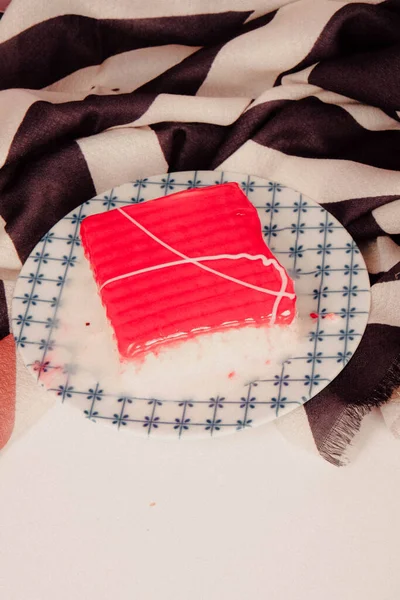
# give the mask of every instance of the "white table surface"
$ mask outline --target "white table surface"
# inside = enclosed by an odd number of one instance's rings
[[[400,444],[392,439],[376,414],[365,424],[361,451],[350,467],[338,469],[286,441],[272,424],[221,439],[192,442],[146,440],[86,421],[73,408],[57,406],[0,454],[0,600],[243,600],[398,600],[400,596]]]

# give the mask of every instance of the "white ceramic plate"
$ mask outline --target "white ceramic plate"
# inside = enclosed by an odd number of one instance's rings
[[[16,342],[28,368],[39,383],[62,401],[76,406],[87,419],[151,436],[203,436],[218,435],[262,424],[289,412],[315,395],[331,382],[351,359],[365,330],[370,304],[369,280],[363,259],[353,240],[337,220],[314,201],[283,185],[243,174],[209,171],[173,173],[145,178],[119,187],[86,202],[57,223],[36,246],[24,266],[16,286],[13,302],[13,325]],[[127,204],[140,202],[193,187],[207,186],[229,181],[238,182],[252,203],[257,207],[266,242],[295,279],[299,314],[305,326],[302,336],[301,352],[290,357],[278,370],[227,393],[220,393],[196,400],[165,400],[128,394],[117,385],[110,388],[104,380],[87,371],[80,370],[79,364],[54,364],[54,357],[63,343],[63,331],[69,325],[59,320],[63,298],[68,285],[85,303],[85,288],[72,274],[84,257],[79,239],[79,225],[86,216]],[[333,313],[335,318],[323,318]],[[310,318],[314,312],[319,318]]]

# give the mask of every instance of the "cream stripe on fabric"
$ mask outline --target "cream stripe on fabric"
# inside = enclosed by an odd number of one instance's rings
[[[284,85],[273,87],[264,91],[254,100],[249,109],[253,108],[258,105],[268,102],[279,100],[299,100],[308,97],[312,95],[316,96],[324,91],[319,87],[305,82],[295,83],[296,84],[290,83]]]
[[[25,90],[6,90],[0,92],[0,115],[2,115],[0,122],[0,168],[4,165],[6,159],[15,134],[19,127],[28,109],[37,99],[34,94]]]
[[[14,138],[27,112],[34,103],[40,101],[44,101],[56,104],[72,101],[79,101],[85,98],[89,92],[79,93],[59,93],[42,91],[18,89],[0,90],[0,115],[7,115],[7,118],[0,118],[0,168],[4,165]]]
[[[264,92],[249,106],[249,110],[257,105],[276,100],[298,100],[312,96],[317,98],[327,104],[332,104],[340,107],[347,111],[360,125],[366,129],[373,131],[388,130],[400,130],[400,123],[387,115],[379,108],[361,104],[355,100],[333,92],[325,90],[317,86],[304,82],[293,83],[295,82],[288,80],[282,85],[275,87]]]
[[[279,151],[268,148],[250,140],[217,167],[221,169],[246,172],[265,177],[265,173],[272,179],[299,190],[319,202],[337,202],[354,197],[356,189],[358,198],[397,194],[400,188],[400,173],[381,169],[346,160],[323,159],[312,159],[287,155]]]
[[[372,211],[373,216],[379,225],[383,230],[389,234],[396,234],[400,233],[400,198],[390,203],[377,208]],[[397,191],[398,194],[400,192],[400,188]]]
[[[362,253],[369,273],[373,274],[376,273],[387,272],[400,261],[400,248],[389,236],[380,236],[370,242],[358,243]]]
[[[97,194],[119,185],[137,178],[153,174],[167,172],[168,166],[155,133],[150,128],[120,128],[118,129],[108,130],[97,135],[80,139],[78,143],[86,160]]]
[[[11,240],[5,229],[5,220],[0,216],[0,278],[6,278],[12,275],[13,277],[12,271],[18,272],[22,266],[21,261]],[[5,270],[8,272],[3,272]]]
[[[399,308],[400,304],[400,280],[394,281],[379,283],[371,287],[371,310],[369,318],[369,323],[376,323],[390,325],[400,327],[400,312]]]
[[[104,0],[13,0],[4,17],[5,27],[0,28],[0,42],[10,38],[27,28],[41,22],[61,15],[76,14],[99,19],[132,19],[204,14],[216,14],[228,11],[254,11],[249,20],[290,3],[294,0],[217,0],[189,0],[119,0],[115,2]]]
[[[280,432],[289,442],[298,446],[309,452],[316,454],[318,454],[318,452],[304,407],[300,406],[299,408],[277,419],[274,423]]]
[[[134,126],[139,126],[171,121],[184,122],[211,123],[219,125],[229,125],[239,118],[239,117],[249,104],[251,100],[250,98],[207,98],[195,96],[191,97],[180,95],[160,94],[154,101],[147,110],[138,120],[134,122]]]
[[[255,98],[267,88],[272,87],[278,75],[282,72],[295,65],[308,54],[325,25],[336,11],[340,8],[341,4],[329,2],[325,0],[318,0],[318,3],[311,1],[291,4],[281,9],[268,25],[237,37],[225,45],[218,54],[198,94],[212,96],[231,96],[250,95]],[[296,25],[291,28],[291,37],[286,44],[282,44],[282,39],[288,34],[288,21]],[[318,4],[315,10],[307,10],[307,4]]]
[[[80,69],[50,85],[45,90],[60,92],[78,92],[83,90],[87,93],[102,94],[109,93],[117,87],[121,93],[131,92],[180,62],[198,50],[198,47],[192,47],[180,45],[167,45],[159,47],[144,48],[118,54],[107,59],[101,64]]]
[[[359,125],[371,131],[394,130],[400,130],[400,123],[387,115],[380,109],[376,107],[364,105],[340,95],[325,91],[317,96],[323,102],[339,106],[347,111]]]

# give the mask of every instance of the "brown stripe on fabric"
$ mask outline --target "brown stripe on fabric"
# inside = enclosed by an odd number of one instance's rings
[[[35,102],[28,110],[19,128],[14,137],[6,162],[8,164],[28,158],[31,154],[33,158],[39,154],[50,153],[57,149],[59,145],[70,143],[74,140],[96,134],[110,127],[132,122],[141,116],[148,108],[155,98],[154,94],[143,94],[136,92],[132,94],[110,95],[99,96],[91,95],[79,102],[68,102],[57,104],[41,101]]]
[[[195,94],[203,82],[213,61],[221,46],[217,46],[197,53],[194,61],[190,57],[132,93],[115,96],[90,96],[80,102],[68,102],[55,105],[45,102],[37,102],[30,107],[14,138],[5,166],[0,175],[0,213],[7,222],[7,229],[23,261],[42,235],[60,218],[80,202],[87,199],[95,193],[86,164],[79,150],[74,150],[72,140],[93,135],[110,127],[132,122],[144,113],[159,93]],[[160,143],[166,155],[170,156],[174,168],[206,168],[224,136],[224,127],[195,124],[191,127],[195,133],[192,139],[187,134],[187,125],[173,124],[169,135],[167,126],[160,125],[155,131],[159,134]],[[47,190],[50,185],[51,190],[47,197],[52,198],[52,210],[46,210],[45,218],[38,218],[37,208],[43,209]],[[77,173],[70,182],[65,180],[63,161],[68,161],[69,152],[74,155],[68,171]],[[267,17],[257,19],[243,29],[249,29],[264,25],[276,13],[272,13]],[[32,234],[28,242],[23,220],[32,217]],[[173,141],[170,151],[167,147],[169,140]],[[207,142],[200,138],[205,132]],[[49,182],[54,177],[59,184]],[[43,173],[43,180],[36,173]],[[62,172],[61,178],[57,174],[58,170]]]
[[[384,272],[381,272],[377,273],[368,273],[369,277],[370,285],[372,286],[380,282],[386,273]]]
[[[173,44],[179,44],[191,46],[206,46],[214,44],[236,35],[239,29],[250,15],[251,11],[230,11],[222,13],[136,19],[95,19],[79,15],[63,15],[44,21],[33,26],[0,45],[0,89],[15,87],[38,89],[49,85],[75,71],[93,65],[98,65],[111,56],[135,49]]]
[[[354,436],[359,430],[364,416],[371,410],[372,406],[355,404],[345,401],[341,398],[332,396],[329,400],[329,405],[322,403],[318,408],[314,406],[314,414],[309,416],[310,427],[318,450],[321,456],[326,460],[337,466],[342,466],[348,463],[346,451]],[[389,368],[383,379],[374,391],[374,395],[377,405],[381,405],[388,401],[393,393],[398,387],[400,383],[400,361],[396,360]],[[388,390],[392,391],[388,398]]]
[[[315,97],[311,96],[300,100],[283,100],[267,102],[256,106],[245,112],[230,130],[227,138],[213,164],[220,164],[249,138],[265,146],[293,156],[317,159],[334,159],[349,160],[384,169],[400,170],[400,131],[389,130],[381,131],[373,131],[363,128],[344,108],[323,102]]]
[[[400,122],[400,117],[397,113],[396,110],[392,109],[385,108],[381,108],[382,111],[388,116],[392,119],[397,121]]]
[[[216,168],[244,144],[247,140],[251,140],[264,126],[268,126],[269,122],[278,116],[282,109],[291,101],[285,100],[276,100],[264,103],[249,109],[240,116],[233,125],[226,129],[226,137],[212,163],[212,168]]]
[[[311,431],[318,451],[323,458],[336,466],[342,466],[347,464],[346,451],[353,438],[360,428],[362,420],[367,413],[372,409],[369,406],[355,405],[332,393],[328,398],[317,399],[316,397],[306,403],[305,407]]]
[[[268,24],[275,17],[279,10],[274,10],[251,20],[245,23],[242,28],[238,35],[242,35],[242,34],[251,32]]]
[[[348,224],[346,228],[352,236],[356,241],[365,241],[373,239],[379,236],[384,236],[388,234],[379,226],[371,212],[370,214],[366,214]]]
[[[342,455],[354,435],[359,429],[363,416],[374,406],[378,406],[389,399],[394,389],[400,386],[400,329],[389,325],[369,324],[354,357],[346,367],[330,385],[304,405],[317,448],[324,458],[337,465],[343,464]]]
[[[389,236],[396,244],[400,246],[400,234],[390,234],[390,236]]]
[[[84,201],[92,197],[96,194],[89,170],[78,144],[73,142],[56,147],[46,155],[24,159],[3,168],[0,172],[0,213],[6,222],[6,229],[13,242],[22,262],[24,262],[35,245],[48,230],[61,218]]]
[[[211,163],[218,149],[226,134],[226,127],[204,123],[184,123],[173,122],[156,124],[151,127],[156,133],[161,147],[169,167],[169,171],[181,171],[195,169],[199,170],[210,168]]]
[[[389,11],[393,11],[396,15],[400,15],[400,5],[399,0],[385,0],[379,5],[383,8],[384,8]]]
[[[319,36],[309,54],[295,66],[280,74],[274,85],[280,85],[284,76],[289,74],[298,72],[320,62],[333,61],[342,58],[345,64],[347,57],[370,52],[375,53],[393,44],[400,42],[400,9],[398,0],[390,2],[384,2],[378,5],[368,5],[364,3],[349,4],[339,9],[330,19]],[[338,93],[344,94],[344,90]]]
[[[384,169],[400,170],[400,131],[373,131],[365,129],[355,121],[353,117],[344,109],[338,106],[325,103],[313,96],[296,101],[287,101],[273,117],[267,116],[268,123],[264,124],[253,138],[254,141],[288,154],[308,158],[352,160],[364,164]]]
[[[397,265],[397,272],[393,275],[387,275],[389,274],[384,272],[376,273],[369,273],[369,277],[371,286],[376,284],[379,283],[383,283],[389,281],[393,281],[400,280],[400,265]],[[399,302],[400,304],[400,299]],[[400,332],[399,335],[400,337]]]
[[[369,213],[374,209],[399,199],[400,195],[390,195],[386,196],[381,196],[358,198],[344,200],[339,202],[323,203],[324,208],[336,217],[342,224],[346,226],[353,221],[364,215]]]
[[[133,93],[134,99],[139,94],[143,94],[145,98],[155,98],[158,94],[163,93],[185,95],[195,95],[203,83],[212,65],[215,58],[220,50],[225,45],[223,43],[207,48],[202,48],[144,85],[139,88]]]
[[[357,241],[370,240],[380,236],[384,236],[388,234],[379,226],[372,213],[373,209],[391,202],[399,198],[393,195],[389,196],[381,196],[366,198],[359,198],[339,202],[323,203],[324,208],[336,217],[346,228],[349,232]]]
[[[0,341],[10,333],[10,329],[8,315],[7,305],[5,291],[4,287],[4,283],[0,280]]]
[[[349,397],[349,390],[353,404],[361,404],[374,406],[377,404],[374,399],[373,392],[385,375],[389,367],[400,355],[400,328],[384,324],[368,324],[363,337],[354,355],[348,364],[327,388],[315,396],[315,403],[314,399],[306,403],[307,413],[311,413],[314,408],[314,404],[320,404],[325,398],[328,402],[331,396],[345,399]]]
[[[33,104],[28,110],[14,138],[7,160],[11,162],[32,153],[52,151],[54,146],[76,139],[96,134],[108,128],[133,122],[145,113],[159,93],[194,95],[203,83],[216,56],[228,38],[224,42],[198,51],[131,93],[117,95],[91,95],[79,102],[68,102],[56,104],[40,101]],[[262,27],[272,20],[277,11],[275,11],[243,25],[240,34]]]
[[[109,128],[133,122],[145,113],[159,93],[170,93],[195,94],[205,79],[214,57],[207,61],[200,63],[185,60],[132,93],[116,95],[91,95],[79,102],[68,102],[56,104],[40,101],[33,104],[28,110],[13,140],[6,162],[11,163],[29,155],[43,154],[51,151],[59,145],[77,139],[97,134]]]
[[[369,274],[371,285],[378,283],[382,283],[396,281],[400,280],[400,262],[398,262],[388,271],[379,273]],[[399,311],[400,309],[400,296],[399,298]],[[400,337],[400,331],[399,334]]]
[[[185,95],[195,95],[205,79],[217,55],[224,45],[232,39],[233,35],[229,35],[219,43],[205,48],[200,49],[176,65],[175,65],[137,90],[143,93],[150,93],[154,94],[165,93]],[[274,11],[244,24],[241,28],[236,31],[234,37],[244,34],[267,25],[275,16],[277,11]]]
[[[318,64],[309,75],[309,83],[355,99],[363,103],[389,110],[398,110],[399,106],[400,88],[400,42],[390,47],[355,55]]]

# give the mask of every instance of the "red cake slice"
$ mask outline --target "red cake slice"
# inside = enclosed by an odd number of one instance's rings
[[[139,204],[125,206],[103,213],[87,217],[81,224],[81,236],[85,254],[90,262],[108,318],[113,328],[121,357],[128,358],[144,354],[165,344],[202,334],[240,327],[291,323],[295,316],[295,298],[293,282],[264,242],[257,212],[236,183],[228,183],[209,187],[188,190]]]

